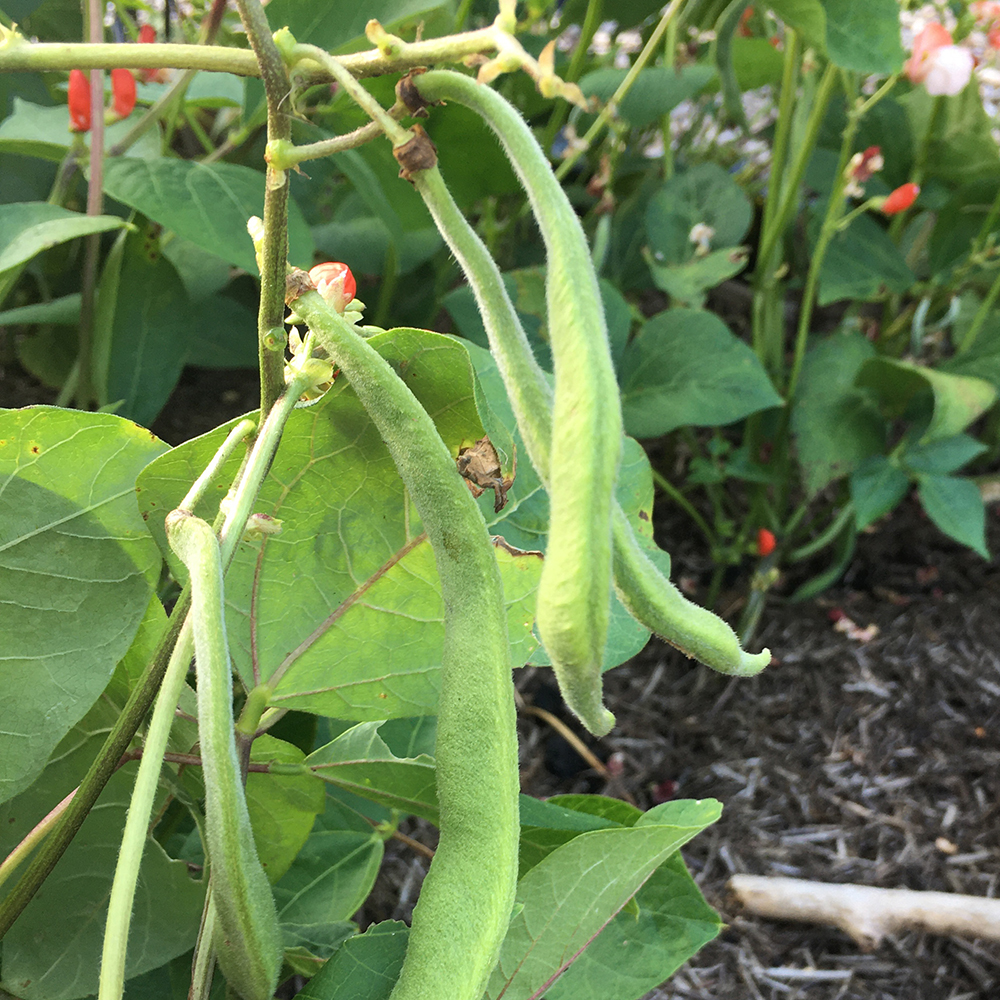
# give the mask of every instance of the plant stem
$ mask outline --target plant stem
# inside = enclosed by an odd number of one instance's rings
[[[132,909],[141,860],[148,836],[148,826],[168,738],[194,649],[190,618],[186,618],[167,666],[153,712],[128,810],[112,887],[106,921],[100,970],[99,1000],[119,1000],[124,990],[126,953]]]
[[[288,248],[287,230],[289,183],[287,171],[267,170],[263,216],[264,234],[258,257],[261,281],[261,289],[258,319],[261,413],[266,415],[284,390],[284,358],[281,352],[269,350],[264,341],[271,329],[282,324],[284,313],[285,274],[287,266]],[[290,87],[282,58],[275,44],[260,0],[237,0],[238,9],[259,66],[267,101],[267,142],[291,139]]]
[[[980,304],[969,327],[965,332],[958,347],[958,354],[966,352],[972,347],[988,316],[1000,295],[1000,271],[998,271],[986,296]]]
[[[717,544],[717,538],[709,525],[697,510],[678,488],[673,485],[669,480],[654,468],[652,472],[654,483],[675,503],[687,513],[703,533],[711,551],[715,551]]]
[[[649,39],[623,80],[571,155],[558,166],[555,177],[560,180],[570,171],[577,161],[590,147],[593,141],[613,115],[616,107],[631,88],[641,71],[657,49],[668,26],[675,17],[685,0],[671,0]]]

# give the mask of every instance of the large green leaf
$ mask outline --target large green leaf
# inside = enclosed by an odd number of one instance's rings
[[[246,797],[258,855],[270,882],[275,883],[285,874],[309,835],[316,817],[325,808],[325,790],[322,782],[310,773],[290,774],[249,772],[246,783]],[[254,741],[251,754],[251,763],[267,763],[298,764],[304,761],[305,755],[299,748],[264,733]]]
[[[499,962],[489,981],[486,994],[492,1000],[524,1000],[541,995],[542,990],[580,954],[653,874],[676,850],[721,815],[721,805],[714,800],[674,802],[647,812],[633,827],[584,832],[547,856],[519,881],[515,898],[515,913],[502,946]]]
[[[820,270],[819,304],[823,305],[843,299],[867,300],[882,294],[885,290],[900,292],[908,290],[917,281],[900,250],[893,242],[884,228],[870,218],[862,216],[854,220],[846,230],[835,235],[829,245]],[[821,221],[817,215],[810,226],[810,237],[814,247]]]
[[[622,403],[626,432],[640,438],[656,437],[682,426],[718,426],[728,424],[759,411],[783,405],[762,366],[750,348],[732,334],[721,320],[705,310],[670,309],[651,318],[626,350],[621,367]]]
[[[0,273],[22,265],[41,252],[57,245],[85,235],[120,228],[128,224],[123,220],[113,216],[88,216],[46,203],[20,203],[0,206]]]
[[[874,391],[890,418],[901,417],[918,394],[927,393],[933,398],[933,415],[920,443],[952,436],[962,431],[994,403],[998,390],[992,383],[976,377],[953,374],[904,361],[885,357],[876,357],[865,361],[858,371],[855,384]]]
[[[2,988],[25,1000],[70,1000],[97,992],[99,963],[109,897],[137,765],[133,761],[117,771],[60,861],[4,939]],[[159,966],[192,948],[204,899],[204,885],[190,878],[185,862],[170,860],[157,842],[150,840],[146,845],[133,913],[125,976],[132,977]],[[64,738],[40,782],[0,808],[0,853],[5,855],[65,795],[79,783],[120,712],[123,703],[103,698]]]
[[[900,38],[899,19],[899,6],[897,0],[868,0],[864,4],[853,0],[823,0],[826,18],[827,38],[827,51],[832,61],[843,69],[864,73],[886,75],[899,72],[902,67],[904,56]]]
[[[886,435],[885,422],[866,394],[853,385],[862,363],[875,354],[874,346],[857,331],[847,331],[834,334],[816,344],[805,356],[798,391],[793,405],[792,424],[798,458],[808,492],[814,494],[836,479],[851,473],[859,462],[884,450]]]
[[[900,467],[884,455],[874,455],[861,462],[852,475],[850,481],[851,495],[855,510],[856,528],[860,530],[892,510],[902,500],[910,486],[910,479]]]
[[[408,940],[409,928],[401,922],[384,921],[369,927],[365,933],[347,940],[334,956],[298,995],[299,1000],[387,1000],[400,973]]]
[[[666,860],[652,875],[635,896],[636,913],[629,910],[619,912],[565,973],[545,993],[546,1000],[632,1000],[645,994],[667,979],[705,944],[717,937],[724,926],[695,884],[678,852]]]
[[[113,415],[35,406],[22,410],[0,410],[0,632],[4,637],[0,684],[5,692],[0,729],[0,801],[28,786],[62,737],[82,717],[107,684],[115,666],[128,649],[144,615],[162,560],[135,507],[135,479],[141,469],[167,448],[145,429]]]
[[[689,262],[695,259],[697,244],[691,238],[692,228],[699,224],[707,225],[713,231],[710,246],[714,248],[733,248],[745,237],[752,219],[752,208],[748,198],[728,173],[716,163],[706,162],[695,166],[665,182],[647,206],[645,220],[646,232],[653,259],[659,263],[671,265]]]
[[[124,245],[114,302],[101,302],[102,313],[107,307],[110,332],[106,394],[109,403],[119,404],[115,412],[145,425],[152,424],[178,381],[188,355],[188,343],[201,334],[204,317],[195,315],[190,308],[186,291],[173,265],[161,254],[157,237],[148,229],[128,235]]]
[[[918,477],[918,497],[927,514],[940,530],[962,544],[971,548],[985,559],[991,558],[985,541],[985,510],[981,494],[974,482],[965,478],[943,475],[920,475]]]
[[[14,112],[0,123],[0,151],[60,162],[64,159],[71,145],[79,138],[89,147],[90,133],[75,135],[69,131],[69,115],[66,103],[48,108],[14,97]],[[152,159],[160,156],[161,139],[158,129],[150,129],[124,154],[129,158]],[[133,118],[123,120],[108,126],[105,132],[105,149],[109,148],[125,137],[135,123]]]
[[[409,758],[399,758],[392,753],[378,734],[379,722],[365,722],[351,728],[332,742],[310,754],[306,761],[318,777],[338,787],[402,812],[419,815],[437,824],[438,818],[434,759],[425,755]]]
[[[223,163],[206,164],[190,160],[166,159],[151,160],[117,159],[105,163],[104,190],[108,195],[140,212],[180,236],[254,275],[257,271],[252,242],[246,228],[249,217],[262,215],[265,179],[263,173],[238,165]],[[309,266],[312,262],[313,248],[312,237],[296,205],[289,201],[289,259],[295,264]]]
[[[283,520],[282,534],[242,545],[227,576],[227,622],[234,662],[248,682],[256,674],[273,685],[273,704],[361,722],[435,713],[443,631],[443,610],[433,554],[378,432],[343,378],[317,405],[292,412],[257,508]],[[474,374],[466,349],[456,339],[423,331],[400,329],[376,335],[369,341],[390,361],[434,419],[443,439],[454,455],[484,434],[484,421],[477,408]],[[140,483],[140,504],[155,536],[164,547],[163,520],[216,449],[227,429],[223,428],[179,447],[150,468]],[[514,664],[523,665],[537,645],[531,630],[541,556],[499,546],[496,550],[508,606]],[[237,455],[199,511],[211,520],[238,462]],[[512,446],[493,436],[507,469],[510,465]],[[481,497],[481,509],[493,517],[492,495]],[[519,496],[519,478],[511,494]]]

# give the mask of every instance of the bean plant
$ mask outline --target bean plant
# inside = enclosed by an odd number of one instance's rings
[[[64,377],[61,404],[1,412],[6,697],[0,748],[3,820],[2,985],[11,995],[32,998],[211,995],[216,965],[231,995],[266,1000],[293,974],[310,979],[301,996],[346,998],[641,996],[720,929],[677,851],[720,814],[715,800],[669,802],[645,812],[604,796],[565,796],[543,802],[520,796],[512,668],[551,664],[568,707],[597,736],[615,724],[602,702],[601,674],[657,635],[716,670],[743,678],[763,670],[771,654],[744,652],[730,626],[685,598],[669,581],[669,557],[652,541],[650,464],[624,430],[602,294],[585,232],[526,120],[490,84],[502,74],[520,74],[545,99],[591,108],[580,87],[555,74],[553,46],[533,56],[517,41],[514,3],[477,30],[411,42],[368,20],[370,48],[344,56],[295,33],[292,7],[237,0],[249,50],[216,43],[225,5],[213,4],[191,44],[158,44],[129,20],[135,44],[104,44],[101,9],[87,7],[89,44],[36,43],[12,25],[2,28],[0,70],[65,74],[74,140],[60,150],[51,201],[11,206],[24,237],[7,247],[2,278],[10,290],[37,251],[86,235],[76,354]],[[371,322],[350,270],[337,262],[315,266],[289,194],[298,173],[369,142],[384,144],[462,268],[490,349],[429,330]],[[146,405],[135,388],[169,317],[158,316],[180,280],[211,285],[211,249],[260,277],[257,331],[261,408],[173,449],[107,404],[122,400],[133,417]],[[542,232],[552,375],[541,368],[496,261],[454,200],[437,162],[448,164],[416,117],[433,119],[441,105],[461,105],[497,137]],[[197,69],[243,76],[265,122],[264,169],[150,156],[142,136],[174,124]],[[371,889],[388,840],[410,814],[441,830],[410,926],[385,920],[360,932],[352,919]],[[296,109],[332,82],[371,120],[344,135],[297,135]],[[133,121],[123,70],[153,73],[184,71]],[[81,169],[89,180],[86,215],[61,207]],[[250,203],[239,244],[228,248],[226,216]],[[185,336],[211,354],[213,311]],[[103,69],[119,79],[104,129]],[[44,152],[44,131],[17,139],[19,152]],[[160,240],[166,211],[183,245]],[[181,189],[197,204],[197,224],[186,223]],[[102,213],[103,193],[134,211]]]

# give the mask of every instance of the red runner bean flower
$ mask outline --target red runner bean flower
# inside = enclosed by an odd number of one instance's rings
[[[774,533],[765,528],[759,528],[757,534],[757,552],[760,557],[765,557],[771,555],[774,551],[776,547],[776,539]]]
[[[326,262],[314,266],[309,272],[310,277],[322,297],[339,313],[343,313],[348,304],[356,297],[356,281],[348,266],[339,262]]]
[[[881,207],[882,214],[893,215],[910,208],[919,194],[920,188],[916,183],[908,182],[896,188],[886,197]]]
[[[116,116],[120,119],[127,118],[134,108],[136,103],[136,82],[132,72],[126,69],[119,68],[110,70],[113,100],[113,108]]]
[[[69,73],[68,94],[68,103],[70,119],[70,131],[79,133],[89,131],[91,127],[91,98],[89,76],[80,70],[74,69]]]

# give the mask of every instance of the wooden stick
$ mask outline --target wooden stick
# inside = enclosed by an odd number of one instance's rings
[[[728,887],[745,909],[762,916],[836,926],[848,934],[864,950],[876,949],[884,936],[905,929],[917,929],[931,933],[1000,940],[1000,900],[949,893],[877,888],[847,884],[831,884],[788,878],[736,875],[729,880]]]

